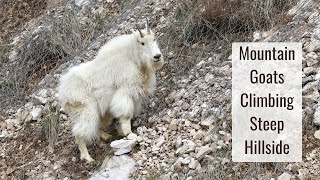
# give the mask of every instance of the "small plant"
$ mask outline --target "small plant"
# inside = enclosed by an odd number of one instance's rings
[[[132,2],[132,0],[117,0],[117,3],[121,6],[119,7],[123,7],[122,8],[126,6]]]
[[[95,24],[97,29],[101,30],[104,25],[105,21],[105,17],[104,16],[100,14],[95,14],[97,15],[94,15],[93,23]]]
[[[50,108],[48,111],[46,116],[44,117],[42,127],[43,132],[46,136],[47,139],[49,143],[49,148],[52,149],[54,148],[54,146],[58,139],[59,131],[59,116],[55,108]]]
[[[232,54],[232,50],[230,49],[226,49],[228,50],[224,51],[223,55],[223,59],[226,60],[228,60],[228,57]]]
[[[161,178],[159,177],[165,173],[165,172],[163,168],[161,167],[159,170],[155,171],[155,170],[148,173],[150,173],[148,177],[145,179],[150,180],[157,180]]]
[[[31,121],[26,121],[24,124],[24,126],[26,130],[30,130],[31,128]]]
[[[175,83],[175,81],[173,79],[169,79],[168,81],[167,79],[167,83],[169,86],[173,86]]]
[[[2,45],[0,45],[0,66],[3,62],[4,63],[8,61],[8,57],[12,47],[12,45],[6,43]],[[0,31],[1,33],[1,29]]]

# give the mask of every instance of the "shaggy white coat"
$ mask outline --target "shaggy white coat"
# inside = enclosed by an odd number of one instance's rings
[[[119,36],[112,39],[100,49],[95,59],[71,68],[68,72],[62,75],[58,89],[59,99],[61,103],[61,107],[68,113],[74,124],[72,131],[75,136],[80,149],[81,157],[90,161],[90,156],[85,155],[77,141],[82,141],[91,142],[99,137],[99,129],[102,123],[103,117],[109,116],[108,122],[114,117],[121,119],[125,122],[129,120],[127,127],[130,126],[130,130],[126,130],[125,135],[131,131],[130,119],[139,112],[143,99],[153,92],[156,84],[155,71],[163,66],[164,62],[160,51],[157,44],[153,33],[148,34],[146,30],[142,30],[144,37],[141,37],[138,31],[131,33],[133,34]],[[153,58],[158,54],[162,57],[159,59]]]

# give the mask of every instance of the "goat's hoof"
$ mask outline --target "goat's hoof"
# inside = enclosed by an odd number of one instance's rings
[[[131,129],[123,129],[119,128],[118,131],[118,135],[122,136],[126,136],[130,134],[131,133],[132,133]]]
[[[86,162],[91,163],[95,161],[94,159],[89,156],[81,156],[80,158],[81,160],[85,160]]]
[[[100,138],[105,141],[106,141],[111,137],[113,136],[103,131],[101,131],[100,134]]]

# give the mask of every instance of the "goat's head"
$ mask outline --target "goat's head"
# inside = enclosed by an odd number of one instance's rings
[[[150,28],[149,25],[148,19],[147,18],[146,28],[142,30],[137,27],[137,31],[134,32],[137,42],[139,51],[139,55],[141,59],[148,61],[156,62],[160,62],[163,63],[163,56],[159,48],[155,38],[154,34]]]

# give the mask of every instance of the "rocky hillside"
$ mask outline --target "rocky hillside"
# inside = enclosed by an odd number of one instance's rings
[[[3,10],[1,20],[6,33],[1,36],[1,58],[0,103],[4,112],[0,115],[0,157],[0,179],[148,179],[284,179],[317,179],[320,175],[320,150],[319,145],[320,131],[317,131],[320,124],[319,88],[320,72],[320,2],[310,0],[286,1],[282,4],[268,4],[268,7],[278,7],[274,11],[259,13],[264,14],[272,13],[277,19],[267,21],[265,17],[251,20],[247,8],[236,12],[230,8],[233,16],[226,15],[229,7],[234,7],[233,1],[228,2],[230,6],[223,7],[220,1],[178,2],[171,0],[142,0],[138,1],[122,0],[75,0],[35,1],[17,1],[13,7],[7,0],[0,0]],[[233,41],[303,42],[303,163],[234,163],[231,159],[231,67],[231,45]],[[142,113],[133,119],[133,133],[124,138],[120,137],[113,130],[114,123],[109,130],[113,136],[108,142],[100,141],[88,147],[91,154],[96,161],[90,164],[80,161],[77,147],[71,134],[71,124],[67,115],[60,111],[56,88],[60,75],[71,67],[93,59],[101,46],[114,36],[130,32],[137,24],[144,25],[144,17],[148,17],[155,32],[162,50],[166,58],[166,65],[157,73],[158,83],[156,93],[145,103]],[[38,13],[14,14],[19,8],[30,9]],[[279,9],[286,11],[282,15]],[[259,6],[253,3],[252,7]]]

